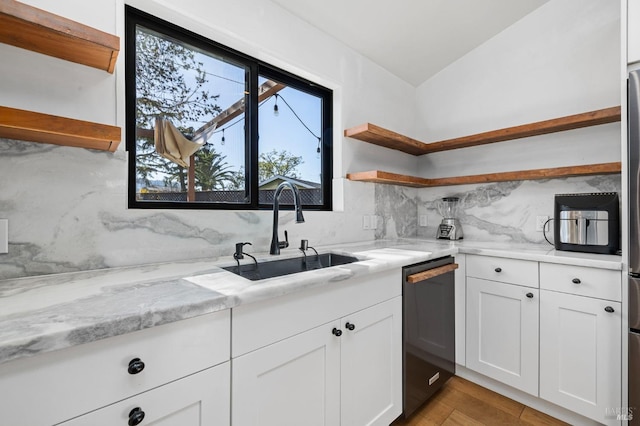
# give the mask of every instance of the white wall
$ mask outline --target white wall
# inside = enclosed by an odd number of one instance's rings
[[[341,137],[343,129],[368,121],[428,142],[620,104],[619,70],[619,4],[608,0],[553,0],[464,57],[416,89],[267,0],[206,1],[112,0],[59,0],[25,0],[28,3],[123,37],[123,1],[334,89],[335,117],[336,187],[343,196],[344,212],[306,212],[307,223],[294,226],[292,213],[281,214],[281,229],[287,228],[294,247],[300,238],[307,238],[312,245],[368,240],[375,237],[422,235],[426,229],[416,230],[416,210],[432,214],[429,204],[444,191],[387,189],[374,191],[375,185],[341,180],[346,172],[376,169],[427,176],[445,176],[619,160],[620,156],[620,127],[613,124],[523,140],[430,155],[419,158]],[[123,143],[116,154],[3,139],[0,143],[0,217],[9,219],[9,255],[0,255],[0,278],[216,256],[230,254],[236,241],[253,241],[253,251],[266,251],[270,242],[271,211],[190,211],[128,210],[126,206],[127,161]],[[123,51],[119,57],[116,75],[0,44],[0,103],[4,105],[108,124],[124,125]],[[496,233],[495,221],[509,211],[508,199],[500,196],[496,207],[466,214],[475,221],[468,235],[486,238]],[[377,232],[362,230],[362,215],[377,212],[385,221]],[[601,188],[586,181],[562,181],[562,188]],[[508,229],[500,228],[501,238],[512,238],[521,223],[510,223]],[[555,185],[539,188],[540,199],[548,199]],[[483,189],[461,188],[466,193],[485,194]],[[525,210],[529,223],[532,216],[546,210]],[[540,236],[526,234],[521,240],[536,241]],[[602,188],[618,187],[608,179]],[[438,221],[429,219],[431,228]]]
[[[419,87],[416,96],[417,109],[416,136],[426,143],[620,105],[619,75],[620,71],[620,2],[603,0],[551,0],[445,69]],[[419,176],[439,177],[620,161],[620,123],[611,124],[423,156],[419,164]]]
[[[253,251],[267,251],[270,241],[271,211],[186,211],[128,210],[126,206],[126,155],[123,142],[115,154],[43,144],[3,140],[0,147],[0,217],[9,219],[9,255],[0,255],[0,278],[184,259],[230,255],[236,241],[253,241]],[[187,0],[175,2],[132,0],[127,3],[207,36],[217,41],[332,88],[335,92],[335,158],[334,177],[344,198],[344,212],[306,212],[306,224],[293,225],[292,213],[281,214],[281,230],[287,228],[295,251],[296,241],[305,237],[314,245],[373,239],[375,231],[362,229],[362,214],[374,213],[374,187],[341,181],[347,171],[375,168],[384,163],[393,170],[408,173],[415,172],[416,158],[406,155],[373,149],[367,144],[342,138],[343,128],[370,120],[408,133],[413,123],[413,111],[408,105],[413,98],[414,88],[332,38],[303,22],[268,0],[205,1]],[[124,51],[120,52],[115,75],[43,55],[0,44],[0,104],[8,106],[124,127]],[[61,1],[25,0],[29,4],[123,37],[123,0]]]

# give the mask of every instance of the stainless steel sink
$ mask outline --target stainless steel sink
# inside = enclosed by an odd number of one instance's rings
[[[255,263],[249,263],[238,266],[231,266],[222,268],[242,277],[253,281],[319,269],[340,265],[348,264],[359,260],[355,257],[330,253],[317,255],[313,254],[306,257],[300,257]]]

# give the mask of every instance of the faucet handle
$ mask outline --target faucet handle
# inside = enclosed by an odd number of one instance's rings
[[[279,248],[285,248],[289,247],[288,237],[288,233],[285,229],[284,233],[285,237],[285,241],[280,241],[278,242]]]

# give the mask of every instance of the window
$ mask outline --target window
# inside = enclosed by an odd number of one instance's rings
[[[135,208],[260,209],[271,208],[275,189],[285,179],[298,187],[304,209],[331,210],[332,134],[332,94],[330,90],[281,70],[128,6],[126,10],[126,93],[127,149],[129,153],[129,206]],[[283,191],[280,201],[281,205],[294,204],[290,191]]]

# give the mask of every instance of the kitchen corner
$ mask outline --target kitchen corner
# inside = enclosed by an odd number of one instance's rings
[[[0,424],[15,426],[111,426],[115,424],[185,426],[401,425],[526,423],[524,407],[537,411],[553,424],[636,426],[640,329],[633,316],[640,300],[625,278],[635,273],[634,168],[639,161],[626,148],[637,136],[637,115],[626,77],[640,62],[640,0],[496,0],[426,1],[407,4],[298,0],[187,1],[143,0],[20,0],[0,0],[0,306]],[[475,404],[481,387],[499,394],[495,399],[521,408],[513,417],[501,417],[503,407]],[[467,395],[447,387],[457,380],[472,382]],[[452,392],[461,405],[440,410]],[[592,200],[611,199],[606,210]]]

